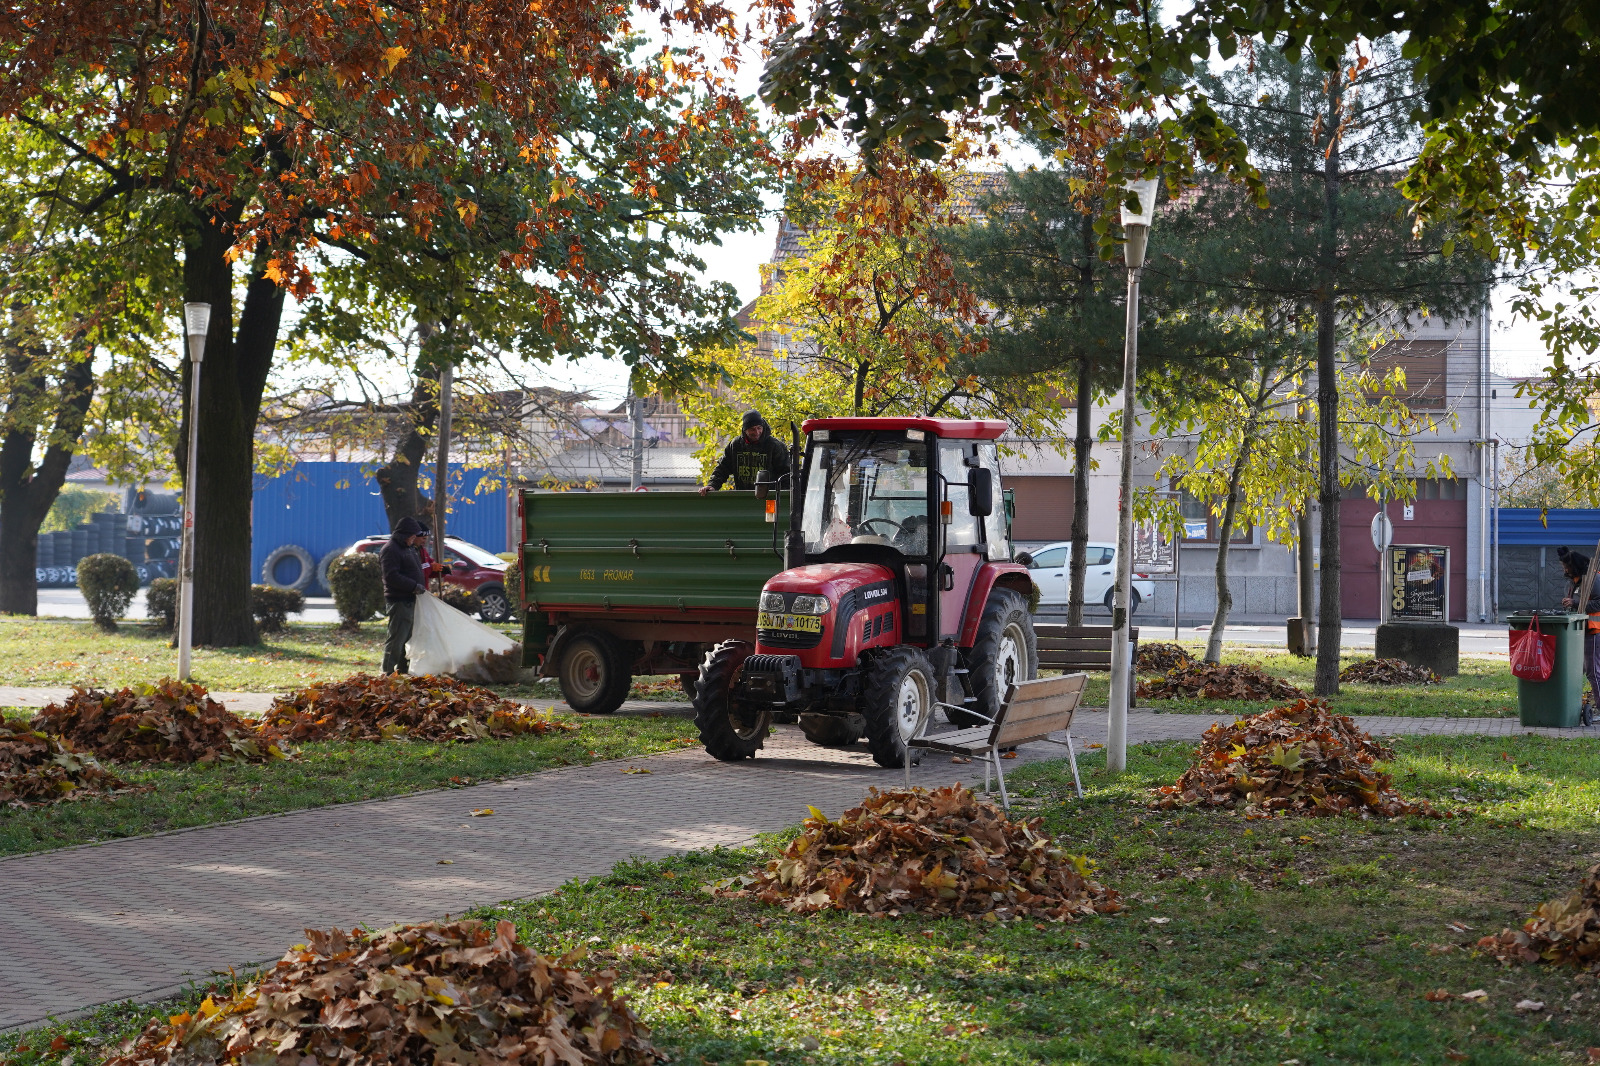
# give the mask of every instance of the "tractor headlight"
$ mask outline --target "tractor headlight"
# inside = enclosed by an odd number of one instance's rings
[[[792,613],[808,615],[822,615],[828,612],[829,604],[825,597],[817,595],[799,595],[794,598],[791,608]]]
[[[761,594],[759,602],[759,610],[766,612],[776,613],[785,611],[785,602],[784,595],[779,592],[768,591]]]

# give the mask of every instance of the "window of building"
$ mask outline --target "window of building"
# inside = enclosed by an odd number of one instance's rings
[[[1180,516],[1184,525],[1186,540],[1217,542],[1220,522],[1208,502],[1180,489],[1179,504]],[[1245,544],[1254,543],[1254,528],[1250,523],[1242,521],[1236,517],[1229,543]]]
[[[1398,368],[1404,372],[1405,384],[1396,394],[1412,409],[1439,410],[1447,406],[1447,353],[1450,342],[1446,340],[1403,340],[1388,342],[1375,353],[1369,363],[1369,371],[1380,382]],[[1369,395],[1379,395],[1381,390]]]

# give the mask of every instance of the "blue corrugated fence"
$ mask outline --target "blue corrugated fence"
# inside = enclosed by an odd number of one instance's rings
[[[1580,544],[1593,545],[1600,536],[1600,509],[1552,509],[1545,513],[1542,521],[1539,508],[1500,508],[1499,513],[1499,541],[1500,545],[1549,546]]]
[[[299,462],[277,477],[255,477],[252,523],[252,581],[261,581],[264,561],[281,546],[298,545],[318,563],[329,553],[342,550],[363,537],[388,533],[388,525],[376,483],[366,464],[347,462]],[[499,473],[451,464],[449,492],[452,506],[446,521],[446,532],[496,553],[507,550],[507,490]],[[431,494],[431,465],[423,478],[423,492]],[[485,480],[498,486],[486,488]]]

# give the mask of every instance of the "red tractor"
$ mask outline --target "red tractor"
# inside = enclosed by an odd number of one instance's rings
[[[808,419],[803,463],[792,487],[758,477],[758,496],[789,487],[792,493],[783,571],[767,581],[760,595],[756,644],[733,639],[717,645],[701,665],[694,701],[700,737],[710,755],[727,762],[755,756],[774,720],[797,721],[808,739],[822,746],[846,746],[865,736],[876,763],[899,768],[909,754],[906,744],[940,703],[954,725],[973,725],[996,713],[1016,683],[1036,677],[1037,653],[1029,605],[1032,580],[1012,555],[1005,509],[999,498],[996,442],[1007,426],[1001,421],[905,417]]]

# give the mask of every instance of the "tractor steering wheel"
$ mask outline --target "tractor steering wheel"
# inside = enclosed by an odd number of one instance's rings
[[[874,523],[886,523],[894,527],[894,532],[888,535],[889,539],[893,539],[901,532],[903,528],[902,524],[892,519],[885,517],[875,517],[864,520],[858,524],[858,528],[864,530],[869,530]],[[876,535],[883,536],[883,534],[877,534]]]

